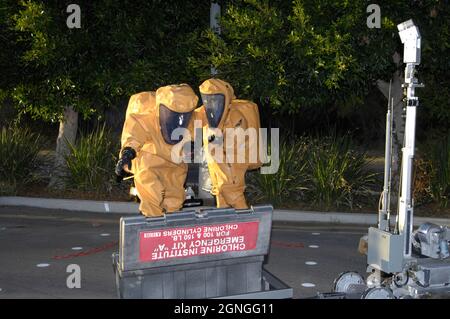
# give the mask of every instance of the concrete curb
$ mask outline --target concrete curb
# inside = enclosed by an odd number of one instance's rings
[[[0,206],[20,206],[40,208],[55,209],[74,211],[80,211],[102,213],[108,213],[135,214],[139,213],[138,208],[139,204],[131,202],[98,201],[65,199],[57,199],[41,198],[10,196],[12,197],[0,197]]]
[[[325,223],[346,224],[369,225],[377,225],[378,215],[374,213],[375,214],[350,213],[328,212],[315,212],[305,211],[283,210],[275,209],[273,220],[276,221],[301,222],[318,222]],[[434,223],[440,225],[450,225],[450,219],[444,218],[414,217],[414,225],[418,226],[426,222]]]
[[[10,197],[0,197],[0,206],[18,206],[77,211],[104,213],[131,214],[139,214],[138,203],[126,202],[102,201],[63,199],[36,198],[12,196]],[[346,213],[332,212],[319,212],[303,211],[275,209],[273,219],[274,221],[287,222],[312,222],[323,223],[346,224],[369,225],[376,225],[377,221],[377,214]],[[431,222],[440,225],[450,225],[450,219],[442,218],[414,217],[414,225],[417,226],[425,222]]]

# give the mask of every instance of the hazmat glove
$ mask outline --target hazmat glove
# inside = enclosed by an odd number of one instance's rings
[[[127,166],[127,170],[130,171],[132,166],[132,159],[136,158],[136,154],[135,150],[130,147],[127,147],[123,149],[121,153],[121,157],[117,163],[115,169],[115,173],[118,177],[118,180],[120,180],[129,175],[131,175],[125,170],[125,166]]]

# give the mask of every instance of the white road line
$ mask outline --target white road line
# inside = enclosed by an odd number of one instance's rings
[[[37,264],[36,267],[41,268],[49,267],[51,265],[47,263],[39,263],[41,264]]]
[[[110,236],[110,234],[108,233],[103,233],[101,234],[100,235],[100,236],[105,237]]]
[[[321,234],[318,232],[314,232],[311,234],[316,236]]]
[[[317,262],[313,261],[306,261],[305,264],[308,265],[317,265]]]
[[[303,287],[310,288],[315,287],[315,284],[311,283],[303,283],[301,284]]]
[[[81,250],[84,248],[80,247],[73,247],[70,249],[75,250]]]
[[[310,245],[307,247],[312,248],[314,248],[315,249],[320,247],[317,245]]]

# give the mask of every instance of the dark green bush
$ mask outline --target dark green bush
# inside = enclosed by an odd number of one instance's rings
[[[335,207],[346,206],[352,208],[359,203],[356,201],[367,198],[369,194],[370,188],[375,182],[375,174],[367,172],[367,160],[365,154],[355,151],[350,148],[351,143],[349,137],[342,137],[340,138],[331,138],[321,141],[313,142],[308,160],[309,172],[309,176],[307,188],[307,196],[310,202],[318,206],[328,209]]]
[[[274,174],[261,174],[257,171],[249,173],[248,192],[252,199],[259,202],[269,202],[276,206],[291,201],[292,197],[296,192],[300,191],[305,184],[306,176],[306,167],[307,163],[306,158],[308,149],[308,145],[304,139],[299,139],[292,142],[282,142],[279,149],[279,155],[280,163],[279,170]]]
[[[112,152],[117,148],[111,139],[109,131],[103,126],[96,128],[92,133],[81,133],[75,145],[70,144],[70,153],[66,158],[67,165],[70,173],[67,177],[67,182],[68,188],[76,189],[86,191],[95,191],[102,192],[111,190],[112,181],[115,161],[116,159]]]
[[[438,203],[441,208],[446,208],[449,206],[450,198],[450,133],[448,133],[446,137],[440,140],[432,146],[431,154],[431,183],[430,188],[432,197],[434,201]]]
[[[15,194],[19,185],[25,185],[33,180],[32,172],[36,165],[36,158],[41,146],[42,141],[39,134],[33,133],[27,128],[18,127],[14,125],[10,127],[2,127],[0,137],[0,194]]]
[[[280,145],[280,167],[277,173],[269,175],[265,175],[254,172],[249,174],[248,192],[252,200],[260,202],[269,202],[277,206],[295,203],[311,205],[327,210],[331,208],[344,206],[352,208],[359,205],[370,197],[370,188],[375,184],[375,173],[368,173],[367,166],[368,162],[364,153],[356,152],[350,148],[351,143],[348,137],[339,138],[315,139],[303,137],[292,139],[290,143],[285,142]]]
[[[428,204],[434,201],[431,193],[432,175],[432,161],[428,158],[423,158],[422,154],[419,153],[414,160],[414,188],[413,192],[414,204],[416,207]]]

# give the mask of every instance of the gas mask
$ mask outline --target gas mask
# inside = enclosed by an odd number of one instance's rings
[[[205,110],[206,116],[210,127],[214,128],[218,127],[224,112],[225,108],[225,96],[222,94],[201,94],[202,99]]]
[[[182,140],[184,135],[180,134],[176,134],[172,137],[173,132],[178,128],[182,128],[186,129],[189,123],[193,111],[183,113],[175,112],[171,110],[163,104],[159,104],[159,119],[162,136],[167,144],[174,145],[178,143]]]

